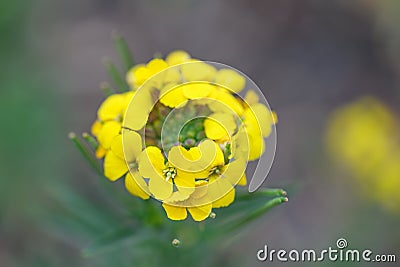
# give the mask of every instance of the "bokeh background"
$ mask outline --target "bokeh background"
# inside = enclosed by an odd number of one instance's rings
[[[248,227],[237,241],[228,246],[221,256],[221,263],[238,259],[247,266],[279,265],[279,263],[257,263],[256,252],[266,244],[274,249],[309,248],[322,249],[335,245],[337,238],[346,238],[352,248],[368,248],[377,253],[390,253],[400,255],[400,205],[398,197],[400,171],[391,173],[393,182],[376,198],[375,187],[383,179],[378,171],[366,178],[351,170],[351,162],[342,162],[330,151],[326,139],[333,113],[367,95],[381,103],[393,117],[394,125],[388,137],[396,144],[386,155],[391,160],[399,153],[400,89],[400,1],[394,0],[319,1],[315,0],[247,1],[193,1],[74,0],[66,1],[42,0],[31,1],[16,0],[0,2],[0,210],[0,266],[96,266],[96,259],[82,257],[81,250],[90,241],[83,233],[77,237],[53,228],[45,219],[54,212],[68,214],[67,209],[54,200],[63,195],[61,188],[67,188],[88,199],[103,186],[66,137],[70,131],[88,131],[103,96],[99,88],[100,82],[109,80],[101,61],[105,56],[118,62],[110,33],[116,29],[125,36],[137,62],[146,62],[156,53],[165,54],[175,49],[184,49],[197,58],[225,63],[247,73],[264,92],[271,106],[279,114],[277,154],[273,167],[264,186],[286,188],[291,202],[277,208]],[[369,133],[359,130],[355,140]],[[379,131],[379,118],[375,125],[370,131]],[[389,209],[385,202],[395,203]],[[336,267],[341,263],[326,263]],[[372,185],[363,178],[375,181]],[[347,144],[352,149],[352,139]]]

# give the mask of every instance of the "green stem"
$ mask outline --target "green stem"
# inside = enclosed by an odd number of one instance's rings
[[[108,73],[111,78],[112,78],[114,82],[118,92],[124,92],[129,91],[129,88],[123,77],[118,70],[114,64],[107,59],[106,58],[103,62],[104,66],[105,66]]]
[[[265,203],[264,205],[242,218],[237,220],[233,225],[229,226],[229,230],[234,230],[239,228],[258,218],[274,207],[279,205],[280,204],[288,201],[288,197],[277,197]]]
[[[285,191],[282,189],[271,189],[267,188],[269,189],[265,189],[251,193],[239,194],[237,195],[236,200],[242,201],[243,200],[250,200],[254,198],[255,197],[261,196],[274,197],[279,197],[279,196],[283,197],[287,195],[286,191]]]
[[[89,134],[85,132],[81,134],[83,135],[82,136],[93,151],[96,151],[99,145],[97,141],[94,137]]]
[[[114,31],[112,35],[113,35],[114,42],[119,55],[121,59],[123,65],[126,71],[128,71],[133,65],[134,67],[134,60],[130,50],[127,43],[123,37],[116,31]]]
[[[98,174],[102,176],[103,176],[103,171],[101,166],[99,162],[94,155],[93,152],[89,151],[85,145],[83,143],[76,135],[75,133],[71,133],[70,132],[69,137],[71,140],[87,161],[96,172]]]

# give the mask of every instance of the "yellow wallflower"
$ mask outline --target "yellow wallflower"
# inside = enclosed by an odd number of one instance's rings
[[[152,196],[161,201],[168,217],[173,220],[184,220],[189,212],[195,221],[201,221],[207,218],[213,208],[228,207],[235,199],[235,185],[247,185],[245,172],[247,161],[259,158],[264,151],[264,137],[268,137],[277,118],[267,107],[260,103],[257,95],[252,91],[247,92],[244,102],[238,94],[246,87],[246,78],[236,71],[224,67],[218,70],[213,64],[194,59],[186,52],[177,50],[171,53],[164,60],[159,58],[153,59],[146,64],[140,64],[131,68],[126,75],[127,82],[134,91],[109,96],[100,106],[97,113],[97,119],[92,126],[92,134],[96,137],[99,144],[96,154],[100,158],[104,156],[104,175],[113,182],[125,175],[125,186],[131,194],[146,199]]]
[[[130,86],[132,89],[136,89],[139,87],[152,76],[167,68],[168,64],[163,60],[157,58],[150,61],[150,62],[145,65],[139,65],[135,66],[128,71],[126,77],[127,82]]]
[[[242,115],[243,123],[249,139],[249,160],[254,160],[260,157],[264,152],[265,148],[264,137],[269,136],[272,130],[272,126],[277,122],[276,114],[272,112],[264,105],[258,102],[258,97],[256,98],[254,93],[250,90],[246,95],[245,99],[249,99],[250,103],[246,103],[245,108]]]
[[[139,174],[137,164],[137,158],[142,151],[142,140],[139,134],[133,131],[124,130],[124,137],[125,141],[123,143],[121,134],[117,135],[113,140],[111,144],[111,148],[107,153],[104,160],[104,173],[106,177],[112,181],[115,181],[125,175],[125,186],[130,193],[143,199],[148,199],[150,195],[147,185],[141,175]]]
[[[399,143],[400,137],[398,124],[394,115],[385,104],[372,97],[367,96],[334,111],[329,120],[326,136],[326,143],[329,153],[332,157],[346,166],[360,184],[366,195],[379,203],[390,211],[395,212],[399,212],[400,202],[400,195],[396,192],[400,186],[400,147]]]
[[[177,50],[168,54],[166,58],[166,62],[167,62],[169,66],[172,66],[188,62],[191,60],[191,56],[186,52],[181,50]]]
[[[113,138],[119,134],[121,130],[121,126],[123,117],[126,109],[128,105],[134,94],[134,92],[127,92],[120,94],[114,94],[106,98],[104,102],[100,106],[97,113],[97,120],[93,124],[91,130],[92,134],[98,139],[99,145],[96,151],[96,156],[100,158],[104,157],[106,153],[109,149]]]
[[[139,171],[142,176],[149,179],[149,189],[156,199],[163,200],[168,198],[172,195],[174,186],[175,185],[177,189],[181,194],[182,198],[187,199],[194,190],[195,182],[195,178],[194,174],[183,169],[177,167],[173,165],[174,155],[179,154],[174,151],[179,149],[179,153],[185,153],[186,158],[191,158],[190,153],[180,146],[173,147],[169,152],[167,162],[165,159],[160,148],[153,146],[147,146],[139,158]]]
[[[183,200],[176,200],[174,195],[169,199],[165,200],[162,205],[166,212],[168,218],[172,220],[183,220],[187,218],[187,210],[195,221],[202,221],[206,219],[210,214],[212,209],[212,203],[208,200],[207,187],[208,181],[197,181],[195,184],[195,189],[193,193],[187,199]],[[205,203],[207,204],[198,205],[198,203]],[[177,192],[172,194],[178,194]]]
[[[234,92],[237,93],[244,89],[246,82],[245,78],[237,72],[233,70],[229,69],[222,69],[217,72],[215,80],[216,83],[223,86],[223,87],[228,88]]]

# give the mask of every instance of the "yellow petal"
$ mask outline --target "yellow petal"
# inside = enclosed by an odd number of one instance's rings
[[[181,65],[181,71],[183,76],[186,81],[202,81],[200,82],[208,81],[212,81],[215,79],[216,71],[215,67],[212,66],[204,62],[198,61],[195,61]]]
[[[224,156],[222,151],[218,144],[211,140],[208,139],[203,141],[196,147],[190,148],[189,153],[193,161],[192,163],[194,167],[189,170],[195,173],[196,178],[207,178],[209,174],[210,169],[214,167],[219,166],[224,164]]]
[[[236,93],[241,91],[245,87],[246,81],[244,77],[237,72],[233,70],[229,69],[220,69],[216,75],[216,80],[214,81],[218,84],[223,86]]]
[[[130,87],[134,89],[136,89],[137,86],[136,81],[135,75],[138,68],[142,68],[146,69],[144,64],[138,64],[129,69],[129,70],[126,75],[126,80]]]
[[[221,89],[215,91],[213,96],[211,97],[215,100],[209,101],[208,105],[210,109],[214,112],[231,113],[235,115],[236,116],[240,116],[243,112],[243,107],[239,100],[226,90],[221,90]]]
[[[189,207],[187,208],[192,217],[195,221],[202,221],[206,219],[210,215],[212,208],[212,204],[210,203],[211,204],[206,204],[201,206],[195,207]]]
[[[249,143],[249,159],[250,161],[255,160],[261,157],[265,150],[265,144],[264,140],[260,134],[256,133],[249,133],[248,137]]]
[[[163,70],[168,67],[168,64],[162,59],[157,58],[152,60],[147,64],[147,67],[150,71],[152,75],[153,75]]]
[[[95,152],[95,156],[100,159],[104,157],[106,154],[108,150],[107,150],[100,145],[99,145]]]
[[[191,195],[185,194],[179,191],[176,191],[172,193],[170,197],[169,197],[163,201],[164,203],[178,206],[182,206],[180,204],[180,202],[187,200],[190,196]]]
[[[147,185],[144,180],[140,175],[138,172],[133,172],[133,176],[130,171],[128,172],[125,178],[125,186],[128,191],[133,195],[139,197],[143,199],[149,199],[150,195],[150,192]]]
[[[187,218],[187,212],[186,208],[169,205],[165,203],[161,204],[166,212],[168,218],[172,220],[183,220]]]
[[[182,88],[181,86],[175,87],[175,85],[171,84],[169,86],[165,86],[161,91],[161,93],[160,102],[166,106],[173,108],[180,106],[186,103],[187,99],[183,94]]]
[[[182,170],[190,171],[191,167],[192,160],[192,156],[190,152],[183,147],[181,146],[173,146],[168,153],[168,160],[169,164]]]
[[[123,159],[125,158],[124,156],[122,140],[122,136],[123,135],[119,134],[112,140],[110,148],[116,156],[121,157],[119,158]]]
[[[172,196],[171,195],[173,191],[173,185],[171,179],[168,181],[162,176],[158,173],[157,175],[150,177],[148,186],[150,191],[156,199],[160,200],[164,201],[163,200],[167,199]]]
[[[253,90],[249,90],[246,94],[244,99],[248,106],[249,105],[253,105],[259,102],[259,97],[257,93]]]
[[[113,121],[108,121],[104,123],[102,128],[97,137],[99,144],[106,149],[109,149],[114,138],[119,135],[121,129],[121,125],[119,122]]]
[[[212,207],[215,208],[227,207],[228,206],[234,201],[235,195],[235,190],[233,187],[230,191],[221,198],[217,200],[212,203]]]
[[[177,50],[168,54],[166,58],[166,62],[171,66],[183,63],[188,61],[189,59],[190,61],[190,55],[186,52],[181,50]]]
[[[195,190],[195,178],[194,174],[181,171],[182,170],[177,169],[177,174],[174,179],[174,182],[178,190],[184,195],[188,195],[192,194]]]
[[[98,120],[97,120],[92,124],[91,129],[91,131],[92,135],[96,137],[99,133],[100,132],[102,127],[102,123]]]
[[[162,59],[157,58],[152,60],[147,64],[147,68],[151,74],[151,77],[146,81],[146,85],[148,82],[152,87],[156,88],[160,88],[163,83],[164,83],[165,77],[167,73],[163,71],[168,67],[168,64]]]
[[[164,84],[169,84],[173,83],[176,84],[180,82],[181,80],[181,76],[178,68],[176,67],[174,68],[169,68],[164,70],[163,80]]]
[[[246,174],[244,173],[237,184],[237,185],[242,186],[246,186],[247,184]]]
[[[128,163],[134,162],[140,155],[142,151],[143,146],[141,137],[137,132],[125,129],[123,129],[122,133],[123,151],[124,155]]]
[[[232,113],[225,113],[219,112],[221,113],[214,113],[209,116],[204,122],[205,133],[207,137],[214,140],[225,139],[229,139],[230,135],[235,131],[236,127],[235,119],[234,118],[231,114]]]
[[[164,168],[165,170],[164,158],[159,148],[154,146],[150,146],[143,150],[138,158],[138,163],[139,167],[138,168],[141,175],[146,178],[150,178],[162,175],[162,172]]]
[[[107,152],[107,153],[104,160],[104,174],[109,180],[114,181],[118,179],[124,175],[128,170],[128,165],[127,167],[126,163],[123,158],[121,158],[116,155],[111,150]]]
[[[144,83],[151,75],[150,69],[149,71],[146,66],[142,65],[141,65],[136,68],[132,70],[132,75],[131,73],[128,77],[129,82],[130,80],[130,84],[134,84],[134,87],[138,87]]]
[[[210,93],[212,90],[216,90],[215,86],[211,84],[202,82],[197,82],[193,83],[190,83],[184,84],[180,87],[182,87],[182,92],[185,97],[189,99],[194,99],[207,97]]]
[[[228,164],[224,166],[222,171],[222,176],[229,181],[232,185],[236,185],[245,173],[245,168],[246,170],[247,164],[246,159],[235,159]]]
[[[149,114],[152,109],[154,105],[154,102],[152,97],[150,88],[143,86],[137,90],[132,99],[129,105],[126,109],[125,117],[123,123],[123,127],[136,131],[141,129],[146,125]]]
[[[222,177],[214,177],[210,178],[210,181],[208,185],[208,196],[211,201],[213,201],[213,207],[223,207],[227,206],[231,203],[233,202],[232,193],[234,198],[234,188],[230,182],[228,180],[221,176]],[[233,194],[232,192],[233,189]]]
[[[276,112],[275,111],[271,111],[272,119],[274,124],[277,124],[279,120],[278,121],[278,116]]]
[[[99,108],[97,113],[98,117],[101,121],[105,121],[112,120],[120,118],[123,114],[122,113],[124,109],[125,99],[125,97],[121,94],[114,94],[110,96],[101,104]]]
[[[245,119],[245,124],[255,128],[259,128],[260,129],[263,136],[266,137],[270,134],[272,129],[271,127],[274,123],[273,121],[273,117],[271,112],[267,107],[260,103],[255,104],[249,107],[249,108],[244,111],[243,115]]]

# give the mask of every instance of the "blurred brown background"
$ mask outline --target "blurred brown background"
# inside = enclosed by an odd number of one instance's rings
[[[0,86],[0,113],[2,124],[0,136],[0,266],[89,266],[90,260],[81,259],[80,251],[85,241],[54,234],[36,219],[59,184],[67,184],[82,194],[90,194],[91,188],[101,186],[81,157],[74,149],[67,138],[68,131],[87,131],[103,98],[98,84],[108,79],[101,61],[104,56],[117,60],[117,56],[110,37],[113,30],[117,30],[125,36],[134,54],[136,62],[146,62],[157,52],[165,54],[175,49],[185,49],[194,57],[228,64],[248,74],[264,92],[272,108],[276,110],[279,116],[277,153],[273,168],[264,186],[287,188],[291,201],[260,220],[228,249],[225,256],[233,261],[238,257],[245,258],[248,266],[261,266],[268,263],[257,263],[256,252],[266,244],[274,248],[312,248],[319,249],[334,245],[338,238],[345,237],[353,248],[369,248],[378,253],[400,253],[399,214],[388,212],[358,190],[359,186],[350,175],[335,171],[336,167],[328,158],[324,146],[324,137],[328,116],[335,109],[365,95],[375,96],[387,105],[399,118],[400,82],[400,2],[395,0],[319,1],[315,0],[247,1],[193,1],[74,0],[66,1],[37,0],[29,1],[0,1]]]

